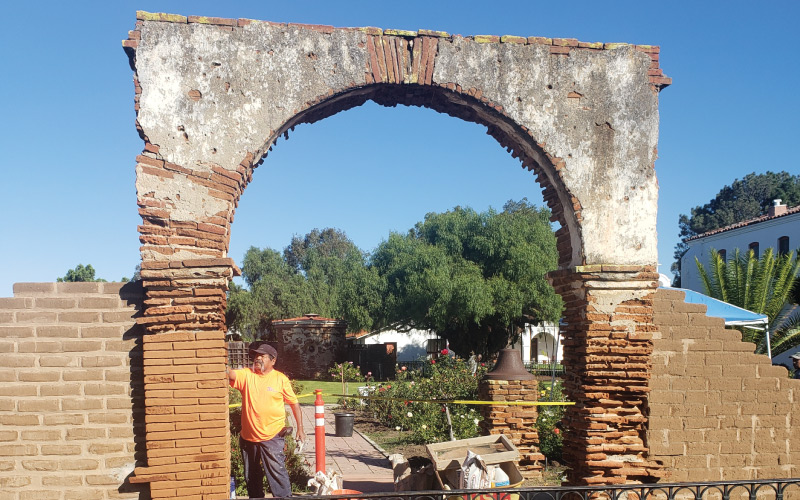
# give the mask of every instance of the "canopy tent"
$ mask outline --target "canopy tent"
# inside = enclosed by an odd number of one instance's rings
[[[712,317],[718,317],[724,319],[726,326],[743,326],[762,330],[766,330],[767,348],[771,359],[771,349],[768,328],[769,320],[767,315],[753,312],[708,296],[692,290],[680,288],[662,287],[662,288],[681,291],[685,293],[685,302],[706,305],[707,309],[706,315]]]

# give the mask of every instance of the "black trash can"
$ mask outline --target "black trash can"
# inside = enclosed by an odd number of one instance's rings
[[[350,412],[338,412],[334,413],[335,419],[335,437],[351,437],[353,433],[354,421],[355,414]]]

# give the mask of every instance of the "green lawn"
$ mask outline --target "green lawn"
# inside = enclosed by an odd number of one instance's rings
[[[334,394],[342,394],[342,387],[341,382],[308,380],[295,381],[302,386],[298,396],[304,396],[299,398],[300,404],[313,404],[315,400],[314,389],[320,389],[323,391],[322,396],[326,404],[335,404],[341,398],[338,396],[334,396]],[[348,384],[347,394],[357,394],[357,387],[362,384],[352,382]]]

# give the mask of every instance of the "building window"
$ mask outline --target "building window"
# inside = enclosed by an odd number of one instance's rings
[[[789,252],[789,236],[783,236],[778,239],[778,255],[787,255]]]
[[[749,244],[749,250],[751,250],[754,254],[754,256],[757,260],[760,256],[759,251],[759,243],[757,242],[753,242]]]
[[[719,252],[717,252],[720,258],[723,262],[726,262],[726,250],[724,249],[720,250],[717,251]]]

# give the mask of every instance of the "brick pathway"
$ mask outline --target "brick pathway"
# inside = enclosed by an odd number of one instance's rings
[[[394,492],[394,487],[392,469],[386,457],[358,433],[354,431],[352,437],[335,437],[335,419],[332,408],[326,406],[325,413],[325,423],[326,471],[338,470],[344,479],[343,487],[367,493],[378,492]],[[315,448],[314,405],[302,405],[305,432],[307,436],[306,444],[303,452],[312,474],[316,469]]]

